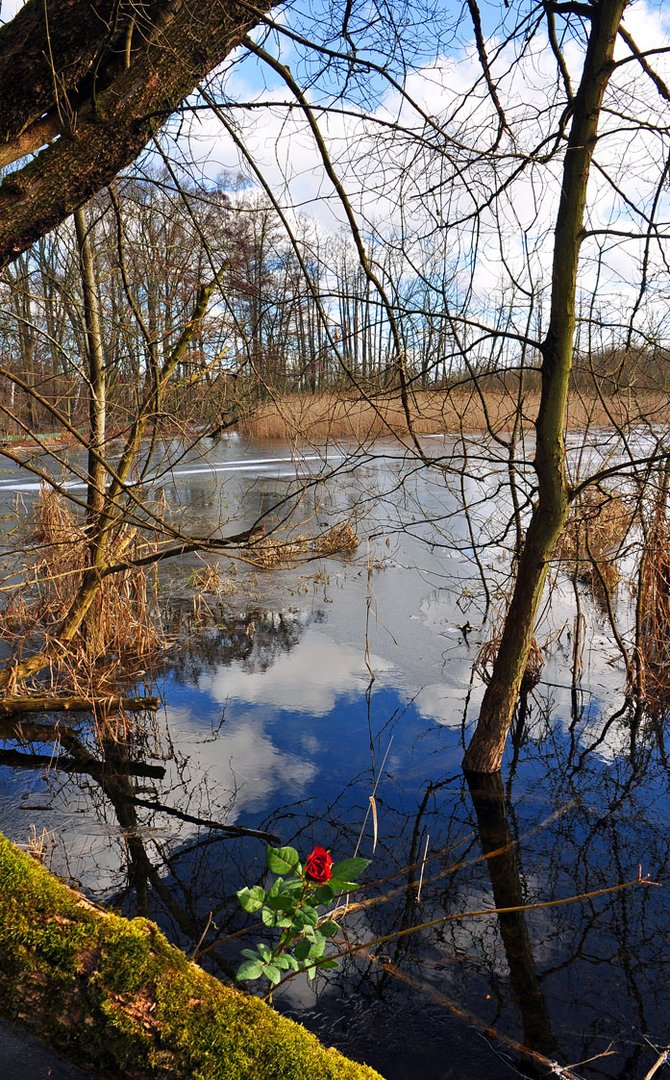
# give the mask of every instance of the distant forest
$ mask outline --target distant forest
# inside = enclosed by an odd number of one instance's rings
[[[350,238],[325,236],[315,221],[302,216],[288,232],[262,197],[218,184],[208,189],[177,185],[167,173],[143,179],[123,177],[89,204],[87,222],[94,261],[107,389],[108,432],[123,428],[152,376],[152,368],[173,349],[192,311],[202,281],[217,278],[217,287],[207,312],[184,355],[155,420],[167,428],[176,423],[230,427],[256,403],[276,394],[309,394],[344,389],[364,394],[393,389],[397,375],[392,332],[401,335],[409,387],[422,390],[459,389],[476,383],[482,391],[511,393],[539,388],[539,359],[514,343],[497,346],[495,356],[482,356],[474,339],[470,354],[461,334],[455,336],[445,311],[453,310],[448,260],[433,253],[421,273],[411,271],[390,245],[376,250],[371,239],[368,256],[385,281],[394,283],[390,307],[383,306]],[[0,276],[0,363],[19,379],[3,381],[0,396],[0,435],[48,431],[56,426],[53,406],[75,427],[85,426],[88,410],[86,330],[79,253],[73,223],[68,220],[21,255]],[[575,389],[594,396],[670,389],[669,350],[652,344],[577,352],[572,378]],[[22,381],[34,392],[19,393]]]

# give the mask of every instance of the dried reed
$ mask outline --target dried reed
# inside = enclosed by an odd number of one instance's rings
[[[132,676],[132,662],[146,659],[165,646],[165,640],[158,618],[155,579],[143,569],[130,569],[104,578],[80,632],[72,643],[64,648],[57,640],[58,627],[69,611],[82,582],[89,549],[87,532],[57,493],[46,487],[40,492],[34,526],[26,537],[20,596],[14,596],[0,613],[0,638],[8,642],[15,656],[23,650],[48,648],[53,655],[51,681],[70,691],[85,694],[94,686],[98,695]],[[138,542],[126,531],[115,539],[124,545],[124,557],[130,557],[139,547]]]
[[[572,576],[578,581],[589,586],[597,600],[602,600],[603,590],[614,591],[619,581],[619,572],[616,560],[622,544],[630,530],[634,511],[620,495],[608,493],[596,488],[587,488],[573,505],[568,522],[559,540],[556,551],[556,557],[567,565]]]
[[[251,562],[261,569],[273,569],[302,560],[306,561],[316,558],[328,557],[338,554],[349,554],[356,550],[361,542],[352,524],[345,522],[336,525],[315,537],[295,536],[290,540],[284,540],[271,535],[260,535],[250,552]]]
[[[639,574],[637,660],[638,693],[650,713],[657,716],[667,712],[670,701],[670,523],[660,503],[655,510],[651,526],[646,535]]]
[[[350,523],[346,522],[334,526],[326,532],[316,537],[311,543],[311,550],[315,555],[327,557],[336,554],[353,553],[360,544],[360,538]]]
[[[207,563],[201,568],[194,570],[189,579],[188,585],[197,594],[207,593],[216,596],[225,596],[234,594],[238,590],[239,586],[230,576],[224,575],[222,568],[218,563]]]
[[[475,669],[486,684],[490,682],[492,669],[500,647],[501,637],[497,635],[483,644],[475,660]],[[533,638],[530,649],[528,661],[521,685],[522,691],[528,691],[532,689],[538,684],[544,664],[544,656],[536,640]]]
[[[330,391],[313,394],[274,394],[272,398],[260,403],[237,424],[241,436],[258,440],[303,440],[309,443],[324,443],[332,439],[354,440],[362,443],[393,434],[404,435],[407,430],[406,418],[398,392],[389,390],[372,392],[368,397]],[[413,391],[409,402],[412,427],[416,434],[500,432],[511,430],[518,412],[518,394],[514,387],[482,388],[481,393],[474,386]],[[645,417],[660,415],[667,406],[665,396],[650,394],[630,397],[621,395],[604,398],[572,391],[568,409],[568,424],[572,430],[584,430],[594,427],[611,429],[615,425],[627,427]],[[532,388],[524,392],[522,421],[525,427],[531,427],[539,406],[539,393]]]

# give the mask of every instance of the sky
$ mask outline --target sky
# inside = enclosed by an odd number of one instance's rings
[[[375,237],[396,252],[401,241],[409,260],[404,273],[434,274],[437,263],[459,296],[477,297],[481,315],[486,317],[508,299],[522,323],[527,307],[522,294],[548,292],[555,220],[561,181],[561,155],[541,161],[566,100],[556,93],[557,69],[543,23],[522,41],[506,43],[494,17],[503,4],[481,5],[491,70],[510,129],[493,157],[490,152],[497,114],[483,81],[469,17],[456,18],[460,5],[444,4],[434,22],[410,33],[404,74],[395,59],[396,86],[379,78],[340,85],[331,69],[320,75],[295,43],[282,36],[282,28],[308,22],[311,9],[283,12],[265,47],[303,79],[307,99],[313,106],[331,161],[365,238]],[[670,125],[669,107],[636,62],[622,65],[614,76],[589,189],[589,224],[595,234],[582,248],[582,303],[597,293],[601,310],[624,328],[638,297],[644,262],[648,260],[647,289],[637,317],[662,326],[667,320],[666,228],[670,214],[666,186],[657,197],[662,170],[670,152],[669,137],[650,128]],[[346,212],[325,170],[314,138],[281,78],[250,56],[241,63],[236,56],[209,85],[222,108],[220,117],[198,112],[193,116],[187,154],[212,181],[221,172],[241,170],[257,183],[252,167],[242,158],[224,124],[232,126],[275,197],[289,213],[295,207],[315,222],[321,236],[342,232]],[[626,13],[624,24],[642,52],[670,46],[670,7],[655,0],[637,0]],[[562,41],[565,62],[576,87],[583,59],[583,43],[573,36]],[[650,212],[656,198],[657,223],[651,241],[626,236],[647,228],[639,211]],[[670,62],[664,53],[652,58],[656,70],[670,85]],[[535,160],[519,171],[519,158],[525,153]],[[621,42],[616,56],[622,61],[630,52]],[[425,124],[427,115],[438,122],[432,129]]]
[[[561,157],[545,162],[546,139],[555,129],[565,98],[556,98],[557,70],[543,22],[523,39],[506,43],[498,17],[515,18],[527,5],[481,1],[481,12],[491,70],[509,127],[495,155],[489,152],[496,127],[496,110],[482,80],[471,20],[459,2],[444,0],[427,13],[428,0],[395,9],[401,24],[397,42],[370,0],[353,9],[349,26],[361,56],[389,66],[396,82],[365,73],[352,78],[349,67],[302,47],[291,34],[323,38],[333,49],[347,49],[339,30],[344,6],[321,0],[302,0],[278,9],[271,32],[256,30],[254,38],[291,70],[313,108],[331,161],[364,240],[383,242],[396,274],[402,236],[404,275],[449,278],[453,295],[477,297],[483,317],[506,297],[522,319],[526,306],[520,296],[545,292],[550,277],[551,235],[560,189]],[[668,107],[637,63],[622,66],[615,75],[589,190],[590,224],[597,234],[584,245],[582,256],[583,296],[597,292],[617,320],[624,323],[635,303],[646,258],[651,271],[644,306],[648,320],[665,323],[667,187],[657,196],[659,178],[670,151],[670,140],[638,123],[669,125]],[[308,216],[323,238],[343,231],[347,218],[313,137],[286,84],[269,66],[239,49],[207,84],[220,106],[219,116],[206,111],[189,112],[179,125],[179,141],[168,149],[211,183],[220,175],[245,174],[248,188],[259,187],[259,175],[293,221],[296,211]],[[658,0],[635,0],[623,21],[642,51],[670,46],[670,6]],[[640,208],[650,210],[656,197],[656,215],[662,225],[649,242],[623,235],[640,230]],[[562,41],[565,62],[576,85],[584,51],[574,35]],[[670,60],[664,53],[652,59],[656,69],[670,85]],[[21,4],[19,0],[2,0],[1,19],[9,19]],[[535,159],[519,171],[523,153]],[[622,60],[628,49],[620,43],[617,53]],[[246,149],[246,159],[231,132]]]

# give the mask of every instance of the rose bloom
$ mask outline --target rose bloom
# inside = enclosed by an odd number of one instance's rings
[[[332,876],[331,868],[333,864],[333,859],[327,850],[320,846],[315,846],[311,853],[307,857],[304,867],[305,873],[316,882],[320,884],[326,883]]]

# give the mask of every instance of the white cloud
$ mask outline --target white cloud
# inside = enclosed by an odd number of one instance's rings
[[[338,696],[364,692],[369,680],[369,674],[365,665],[363,650],[347,645],[338,644],[321,631],[310,629],[299,643],[288,654],[281,656],[265,671],[248,671],[238,662],[228,666],[222,665],[215,673],[201,676],[199,688],[209,693],[215,701],[224,704],[230,700],[269,705],[276,709],[309,713],[315,716],[322,716],[333,710]],[[379,657],[373,656],[370,661],[376,673],[391,670],[391,664]]]
[[[555,131],[561,109],[560,93],[555,105],[556,65],[546,38],[539,30],[518,57],[515,44],[490,47],[493,71],[514,136],[504,136],[496,156],[477,159],[477,151],[490,147],[496,128],[496,112],[484,85],[475,48],[466,46],[406,75],[406,99],[391,87],[369,117],[344,99],[345,110],[317,116],[332,160],[364,232],[374,229],[388,238],[403,232],[407,251],[419,265],[442,257],[453,288],[465,290],[472,272],[472,309],[487,314],[503,302],[519,309],[519,319],[526,319],[518,285],[537,294],[548,287],[553,246],[552,231],[560,192],[561,158],[540,160],[552,148],[546,137]],[[254,101],[255,108],[230,113],[281,204],[305,210],[325,233],[343,228],[344,212],[323,167],[315,141],[300,110],[277,107],[277,101],[290,101],[290,91],[275,82],[259,91],[258,73],[238,64],[228,71],[224,84],[228,101]],[[623,232],[640,228],[636,208],[650,205],[666,154],[656,135],[635,126],[636,120],[655,118],[663,107],[655,87],[635,62],[615,71],[610,102],[614,111],[603,116],[597,160],[612,182],[595,168],[590,179],[590,228],[614,226]],[[581,287],[588,292],[597,286],[602,302],[622,317],[635,296],[644,242],[620,238],[601,249],[600,237],[583,245]],[[640,2],[627,11],[625,25],[643,50],[668,43],[669,17],[663,6]],[[199,114],[196,125],[211,175],[238,160],[237,150],[216,119]],[[582,47],[569,39],[563,50],[576,85],[583,58]],[[437,118],[444,131],[444,138],[426,128],[419,109]],[[669,79],[670,60],[663,55],[653,58],[660,76]],[[515,177],[521,154],[532,153],[536,160]],[[652,266],[662,267],[652,249]],[[633,122],[616,114],[623,108]],[[668,206],[662,206],[659,217],[667,217]],[[275,107],[258,108],[265,101]],[[477,210],[476,222],[467,219]]]
[[[235,822],[243,811],[257,811],[272,804],[277,792],[283,793],[287,800],[298,798],[313,780],[317,770],[314,764],[276,748],[270,735],[266,732],[261,718],[255,713],[252,717],[239,712],[212,738],[206,737],[208,733],[197,713],[189,709],[168,707],[169,730],[183,753],[188,749],[189,784],[192,790],[205,789],[210,797],[225,807],[235,793],[223,820],[228,823]],[[210,807],[203,810],[203,816],[214,816],[215,810]]]

